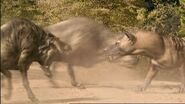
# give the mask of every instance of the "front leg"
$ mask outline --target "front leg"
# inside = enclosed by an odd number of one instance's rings
[[[45,52],[45,59],[43,59],[41,60],[45,62],[41,63],[38,63],[42,66],[40,66],[42,70],[43,70],[45,75],[51,79],[53,76],[51,71],[51,67],[53,63],[55,63],[53,59],[54,58],[56,53],[55,52],[55,48],[54,50],[51,46],[50,49],[46,54]]]
[[[7,88],[7,93],[5,95],[5,99],[9,100],[11,98],[12,92],[12,76],[9,70],[3,69],[1,69],[2,74],[3,73],[7,80],[7,85],[8,83]]]
[[[79,84],[76,80],[75,73],[74,75],[74,70],[72,66],[74,66],[72,64],[68,63],[68,72],[71,79],[71,84],[75,87],[82,89],[86,88],[81,84]]]
[[[181,78],[182,83],[180,88],[179,93],[185,93],[185,64],[183,65],[179,68],[180,72]]]
[[[151,65],[151,66],[148,73],[147,72],[147,77],[146,75],[145,80],[143,84],[139,89],[141,91],[147,90],[146,89],[150,84],[152,80],[156,75],[158,71],[158,70],[155,65]]]
[[[31,61],[29,60],[30,52],[27,50],[23,50],[21,53],[18,63],[18,67],[21,73],[23,82],[23,86],[24,86],[27,92],[27,94],[30,100],[36,104],[38,103],[38,100],[33,93],[30,87],[27,75],[27,69],[28,71],[30,64],[31,66]]]
[[[47,67],[47,68],[44,66],[40,66],[43,71],[44,71],[46,76],[49,78],[49,82],[53,85],[53,87],[57,88],[60,86],[54,81],[54,77],[56,73],[56,62],[54,62]]]
[[[41,64],[40,68],[44,71],[44,73],[47,77],[51,79],[53,76],[52,72],[51,74],[50,66],[52,65],[46,66],[42,66]]]

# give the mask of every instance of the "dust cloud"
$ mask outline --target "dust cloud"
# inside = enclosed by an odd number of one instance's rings
[[[113,44],[113,42],[119,38],[121,33],[115,33],[110,31],[107,27],[102,24],[100,24],[91,19],[83,17],[75,17],[47,27],[44,29],[51,32],[58,37],[63,41],[71,45],[73,50],[71,54],[68,58],[68,60],[76,66],[75,70],[78,70],[78,66],[81,70],[85,70],[81,72],[83,73],[84,71],[84,75],[79,75],[85,77],[86,75],[91,78],[88,79],[90,79],[97,78],[97,82],[100,76],[104,77],[108,81],[115,79],[119,80],[119,79],[123,80],[132,79],[138,80],[142,79],[143,80],[146,75],[149,68],[149,59],[141,57],[139,58],[139,62],[136,61],[138,61],[137,57],[133,56],[129,56],[123,57],[115,62],[109,63],[105,58],[103,52],[102,52],[104,48],[111,44]],[[162,70],[156,78],[157,79],[161,79],[175,81],[179,80],[178,76],[179,74],[177,70],[169,70],[171,71]],[[103,74],[99,75],[97,74],[102,72]],[[89,78],[80,78],[83,80]],[[96,73],[93,75],[94,71]],[[85,74],[85,72],[87,73],[89,74]],[[77,73],[78,74],[78,71],[76,71]]]
[[[73,18],[68,20],[49,26],[44,29],[51,32],[57,36],[63,41],[71,45],[73,49],[72,53],[68,58],[70,62],[74,64],[74,68],[75,74],[77,81],[84,85],[87,89],[81,89],[75,88],[71,85],[69,76],[67,70],[67,64],[65,61],[57,62],[57,67],[56,65],[54,80],[58,86],[57,88],[52,85],[49,80],[44,74],[37,63],[33,63],[30,68],[28,75],[31,87],[36,96],[38,97],[42,104],[59,104],[75,102],[82,103],[86,102],[90,103],[105,102],[132,102],[130,103],[139,102],[185,102],[185,95],[181,94],[177,94],[178,86],[180,81],[179,74],[177,70],[161,70],[153,81],[151,87],[150,85],[146,92],[140,93],[136,91],[137,87],[142,84],[147,73],[149,66],[149,59],[143,57],[139,57],[139,63],[135,57],[129,56],[121,58],[119,60],[112,62],[107,61],[102,52],[105,47],[113,42],[118,36],[114,33],[110,31],[104,26],[96,23],[90,19],[84,18]],[[30,103],[23,88],[21,76],[19,72],[11,71],[13,75],[13,94],[11,99],[7,101],[3,99],[1,102],[3,104],[26,104]],[[1,98],[3,98],[3,94],[5,91],[6,87],[2,82],[1,84],[1,88],[4,92],[1,93]],[[0,78],[3,83],[4,78]]]

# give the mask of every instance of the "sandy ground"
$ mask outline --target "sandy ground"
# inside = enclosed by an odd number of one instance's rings
[[[146,91],[141,93],[137,91],[137,87],[143,82],[146,71],[142,71],[139,69],[129,69],[124,67],[119,64],[104,62],[90,68],[78,67],[77,65],[75,68],[77,80],[86,86],[86,89],[80,89],[72,87],[70,83],[70,79],[67,73],[65,63],[61,64],[57,68],[57,73],[55,76],[55,80],[59,87],[53,87],[51,83],[49,83],[48,78],[44,74],[39,68],[37,64],[33,64],[29,72],[29,79],[31,87],[34,93],[40,101],[40,104],[50,104],[87,103],[106,103],[110,102],[115,103],[115,102],[120,103],[141,103],[145,102],[153,103],[157,103],[161,102],[166,103],[185,103],[185,94],[181,94],[177,93],[180,83],[178,76],[178,72],[174,71],[162,71],[152,83]],[[12,98],[7,101],[3,98],[3,93],[5,93],[5,85],[3,84],[4,80],[1,79],[2,83],[1,88],[2,92],[1,93],[1,104],[31,104],[24,89],[22,85],[22,81],[19,72],[12,71],[13,77],[13,91]]]

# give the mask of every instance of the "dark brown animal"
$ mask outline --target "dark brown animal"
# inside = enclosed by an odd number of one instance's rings
[[[0,71],[5,75],[8,80],[8,91],[7,95],[5,95],[6,98],[10,98],[12,90],[12,76],[9,70],[19,70],[21,73],[23,81],[23,84],[27,92],[29,99],[36,103],[38,101],[37,99],[30,88],[27,76],[27,72],[32,62],[35,61],[39,63],[41,65],[45,67],[50,66],[52,58],[57,57],[57,55],[61,55],[62,52],[64,54],[70,51],[70,46],[60,40],[52,34],[43,30],[43,29],[39,27],[32,22],[26,19],[14,19],[1,26],[1,67]],[[49,73],[48,76],[50,76],[50,71],[46,68],[43,70],[47,73]]]
[[[160,69],[171,69],[178,68],[180,72],[182,80],[182,84],[180,89],[179,92],[185,92],[185,40],[182,40],[184,39],[173,36],[161,36],[161,35],[154,32],[146,31],[139,31],[134,35],[130,33],[126,32],[125,31],[125,35],[122,38],[115,42],[115,44],[110,46],[109,47],[105,49],[105,53],[112,59],[118,58],[127,55],[141,55],[149,57],[151,60],[151,65],[148,73],[146,77],[143,85],[140,89],[141,91],[145,90]]]
[[[73,49],[70,55],[68,55],[67,60],[64,61],[68,63],[68,71],[71,78],[71,82],[73,86],[82,87],[79,83],[77,83],[73,69],[74,65],[86,67],[91,67],[95,64],[101,62],[99,61],[104,61],[104,57],[101,56],[104,54],[102,51],[107,45],[112,44],[113,40],[114,40],[118,37],[119,37],[118,33],[114,33],[112,32],[103,25],[98,23],[91,19],[83,17],[75,17],[47,27],[45,29],[56,35],[58,37],[63,41],[71,45],[72,49]],[[134,66],[137,64],[138,60],[135,56],[127,56],[125,59],[123,56],[124,64],[130,67],[130,66]],[[58,61],[63,61],[63,57],[62,60],[58,59],[60,60]]]

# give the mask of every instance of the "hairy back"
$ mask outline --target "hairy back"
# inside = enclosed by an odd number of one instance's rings
[[[163,37],[165,44],[165,46],[166,50],[170,50],[172,55],[176,58],[173,59],[185,61],[185,40],[182,38],[181,38],[174,36],[165,36]]]
[[[42,28],[41,30],[41,28],[30,21],[26,19],[14,19],[10,21],[2,26],[1,27],[1,67],[3,67],[5,69],[15,69],[16,66],[17,68],[18,61],[20,57],[20,55],[23,50],[27,50],[30,54],[32,56],[29,56],[28,61],[33,61],[37,60],[39,52],[39,47],[45,46],[48,45],[47,42],[55,38],[53,37],[55,36],[47,34]]]

